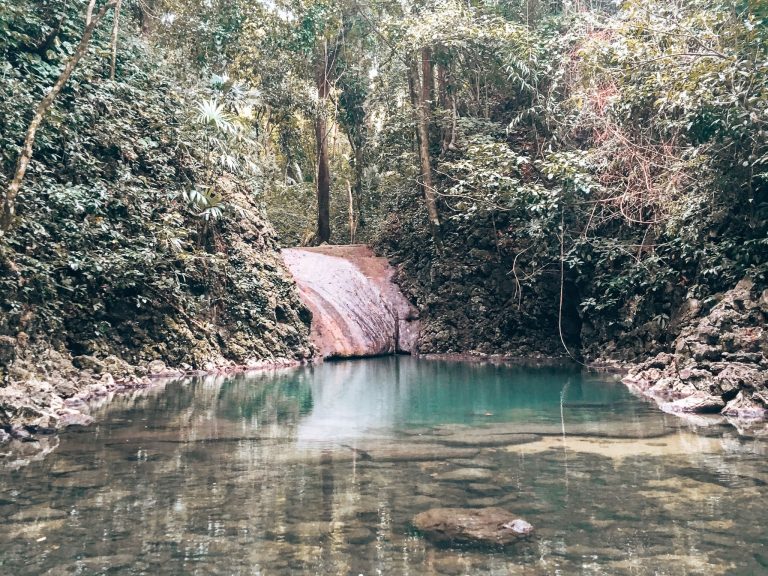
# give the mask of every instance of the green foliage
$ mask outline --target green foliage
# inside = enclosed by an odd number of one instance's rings
[[[439,279],[449,286],[471,283],[466,297],[480,314],[502,309],[497,323],[475,339],[500,343],[525,321],[553,327],[561,282],[573,315],[601,342],[669,327],[673,305],[687,296],[708,297],[748,275],[761,284],[768,282],[768,29],[764,4],[753,0],[684,1],[630,0],[618,7],[600,2],[576,13],[568,3],[428,1],[409,4],[306,1],[143,0],[126,11],[153,10],[146,46],[124,31],[116,82],[105,81],[109,48],[106,28],[96,36],[91,54],[76,73],[39,134],[29,187],[20,197],[23,225],[3,250],[4,289],[18,284],[13,267],[34,270],[8,317],[20,323],[38,297],[53,303],[47,325],[76,316],[95,298],[107,312],[123,297],[143,308],[157,305],[156,293],[166,293],[191,318],[217,317],[229,302],[240,323],[267,311],[265,291],[227,247],[235,227],[259,228],[257,244],[271,245],[271,235],[257,224],[256,202],[263,204],[286,244],[308,243],[315,225],[315,119],[324,118],[331,157],[333,241],[344,242],[350,237],[350,204],[362,240],[373,234],[433,295],[411,285],[413,295],[450,317],[435,333],[451,334],[462,311],[442,308]],[[0,185],[6,184],[33,106],[52,83],[82,30],[82,7],[55,0],[40,3],[0,1],[0,165]],[[431,244],[418,190],[419,168],[405,62],[424,48],[431,59],[430,148],[447,248],[441,253]],[[230,299],[215,286],[232,283],[236,294],[251,290],[263,311]],[[329,98],[317,97],[317,63],[328,54]],[[491,287],[472,284],[472,275],[495,277]],[[162,72],[149,74],[147,63],[159,63]],[[111,247],[92,256],[92,246]]]
[[[764,9],[757,3],[687,1],[673,5],[655,0],[632,0],[616,11],[596,9],[578,14],[538,15],[521,26],[521,15],[509,7],[475,8],[447,3],[425,7],[416,21],[401,22],[400,38],[412,48],[430,45],[450,67],[450,94],[458,104],[454,147],[447,151],[433,147],[442,210],[457,224],[446,224],[448,236],[458,229],[468,236],[491,233],[498,255],[509,258],[515,281],[509,302],[517,302],[520,290],[532,290],[558,267],[562,249],[565,259],[565,290],[578,290],[580,314],[597,342],[641,334],[647,322],[665,329],[675,305],[687,296],[703,297],[730,288],[746,274],[763,285],[768,284],[766,155],[768,143],[768,40]],[[415,159],[408,111],[386,109],[383,94],[376,101],[388,120],[377,136],[382,164],[394,167],[392,190],[413,189]],[[378,83],[385,95],[394,93],[398,73],[395,65]],[[456,266],[473,266],[467,248],[464,254],[436,255]],[[436,128],[445,130],[445,117],[438,108],[434,110]],[[417,276],[438,265],[421,263],[410,272]],[[381,242],[400,257],[399,250],[385,239]],[[489,232],[489,217],[497,222]]]
[[[249,357],[291,356],[306,345],[306,330],[297,315],[299,303],[277,265],[276,242],[258,207],[256,192],[260,170],[253,158],[248,108],[255,95],[238,84],[216,81],[214,87],[181,85],[162,72],[151,53],[130,34],[121,39],[121,63],[115,83],[107,80],[101,51],[108,39],[98,38],[92,55],[83,60],[39,131],[33,161],[18,200],[18,225],[0,243],[0,333],[28,332],[33,342],[47,342],[77,354],[117,354],[135,362],[162,356],[168,363],[199,365],[220,353],[240,362]],[[32,106],[54,79],[65,52],[49,63],[30,52],[29,43],[19,44],[19,35],[8,32],[3,38],[5,48],[0,63],[10,81],[0,83],[2,131],[0,150],[3,179],[11,173]],[[3,13],[3,30],[14,31],[22,26],[35,2],[23,2],[7,21]],[[78,23],[78,12],[50,13],[51,20],[62,17]]]

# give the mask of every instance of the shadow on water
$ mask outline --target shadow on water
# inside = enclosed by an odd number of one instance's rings
[[[764,570],[766,534],[753,506],[768,496],[765,441],[739,437],[732,429],[718,426],[693,427],[632,396],[623,386],[602,377],[559,368],[527,368],[391,357],[360,361],[335,362],[289,370],[175,382],[158,389],[116,399],[97,414],[100,425],[63,435],[50,456],[17,469],[1,469],[0,500],[0,574],[554,574],[698,574],[759,573]],[[536,525],[536,539],[506,552],[435,548],[412,532],[410,521],[414,514],[438,506],[474,507],[501,506]]]

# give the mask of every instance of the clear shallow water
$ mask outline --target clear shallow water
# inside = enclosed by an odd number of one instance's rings
[[[608,379],[559,369],[528,369],[418,360],[405,357],[335,363],[274,373],[173,383],[162,389],[118,398],[95,413],[101,424],[62,436],[50,456],[17,469],[0,468],[0,574],[138,574],[157,575],[196,574],[385,574],[768,574],[768,528],[764,517],[768,484],[767,441],[739,436],[733,428],[715,424],[698,428],[663,413]],[[435,548],[411,531],[412,515],[435,506],[492,506],[505,507],[537,526],[536,538],[504,552]]]

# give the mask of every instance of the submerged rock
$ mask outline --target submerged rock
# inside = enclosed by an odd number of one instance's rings
[[[475,509],[449,508],[435,508],[416,515],[412,520],[413,526],[423,533],[426,538],[437,544],[464,544],[495,547],[510,545],[531,535],[534,529],[528,522],[501,508],[490,507]]]
[[[483,468],[461,468],[454,470],[434,475],[436,480],[454,482],[478,482],[490,480],[494,474],[490,470]]]

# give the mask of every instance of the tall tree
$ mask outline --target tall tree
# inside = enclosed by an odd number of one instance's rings
[[[435,189],[432,174],[432,161],[430,151],[429,127],[430,123],[430,103],[427,97],[431,92],[432,81],[429,60],[430,53],[428,49],[422,49],[411,54],[408,59],[408,75],[410,96],[415,115],[415,122],[421,178],[421,188],[426,205],[431,229],[434,238],[439,244],[441,223],[437,206]],[[422,78],[419,72],[419,68],[428,74]]]
[[[87,51],[94,32],[109,10],[117,5],[118,0],[109,0],[94,14],[96,0],[89,0],[85,18],[85,27],[79,43],[75,50],[66,62],[58,78],[51,89],[37,105],[27,131],[20,155],[17,161],[14,178],[2,195],[2,213],[0,217],[0,230],[5,231],[9,229],[12,224],[15,214],[15,202],[22,185],[29,164],[33,154],[34,145],[36,134],[46,115],[78,64]]]
[[[326,114],[326,103],[328,99],[330,90],[329,73],[329,53],[327,40],[322,37],[316,51],[315,79],[319,102],[318,110],[315,120],[315,134],[317,158],[317,173],[316,184],[317,206],[317,221],[316,242],[319,244],[330,241],[331,232],[330,225],[330,193],[331,181],[328,152],[328,134]]]

